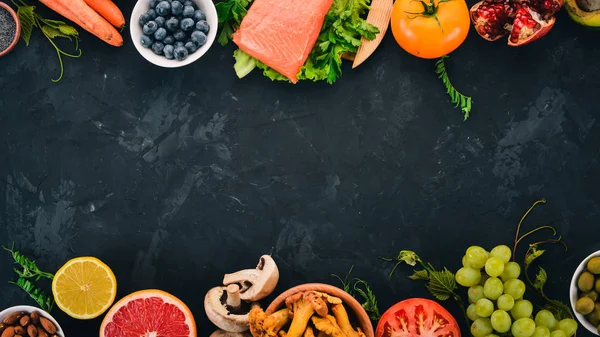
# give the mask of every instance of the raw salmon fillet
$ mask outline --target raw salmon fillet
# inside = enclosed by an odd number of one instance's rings
[[[323,24],[325,16],[331,7],[333,0],[254,0],[248,12],[242,21],[238,30],[232,34],[233,40],[241,50],[282,74],[293,83],[297,83],[297,75],[304,64],[317,39]]]

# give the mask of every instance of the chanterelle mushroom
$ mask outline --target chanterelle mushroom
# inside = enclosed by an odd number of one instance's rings
[[[343,305],[344,304],[334,304],[331,309],[336,320],[343,333],[347,337],[359,337],[359,333],[355,330],[353,328],[349,320],[349,317],[347,312]]]
[[[308,323],[315,312],[319,315],[327,316],[327,305],[319,295],[311,291],[303,292],[301,297],[294,295],[287,299],[286,300],[286,305],[291,305],[293,308],[293,320],[287,333],[287,337],[301,337],[304,333],[308,324]],[[293,300],[293,302],[287,301],[289,299]]]
[[[279,336],[282,331],[281,329],[291,321],[289,310],[286,308],[278,311],[268,316],[265,313],[261,308],[253,308],[249,314],[249,321],[250,331],[254,337],[274,337]]]
[[[312,321],[316,329],[332,337],[345,337],[345,336],[341,329],[337,324],[333,316],[329,316],[325,318],[313,316]]]
[[[275,262],[271,256],[267,255],[262,255],[256,269],[248,269],[239,271],[235,273],[225,275],[223,281],[223,285],[239,284],[241,289],[240,292],[240,299],[248,301],[258,301],[268,296],[274,291],[279,279],[279,271]]]
[[[249,321],[248,314],[254,305],[255,307],[258,304],[245,302],[240,300],[240,287],[237,285],[231,285],[226,287],[217,287],[213,288],[206,294],[204,304],[206,314],[210,321],[215,324],[219,328],[228,332],[242,332],[249,329]]]

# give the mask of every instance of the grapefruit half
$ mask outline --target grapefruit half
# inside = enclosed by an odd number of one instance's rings
[[[188,307],[179,298],[160,290],[151,289],[134,292],[124,297],[111,308],[103,320],[100,330],[100,337],[196,337],[197,335],[194,317]]]

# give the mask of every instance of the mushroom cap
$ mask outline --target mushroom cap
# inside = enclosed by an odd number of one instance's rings
[[[218,329],[211,334],[210,337],[252,337],[252,336],[248,331],[240,332],[231,332],[220,329]]]
[[[249,321],[248,314],[232,314],[226,307],[222,300],[224,292],[226,292],[226,287],[222,286],[211,288],[207,293],[204,302],[205,313],[211,322],[221,329],[227,332],[243,332],[249,329]]]
[[[242,288],[240,294],[240,299],[248,301],[258,301],[270,295],[274,290],[279,280],[279,270],[273,258],[269,255],[262,255],[256,268],[239,271],[235,273],[225,275],[222,283],[226,286],[235,283],[240,283]]]

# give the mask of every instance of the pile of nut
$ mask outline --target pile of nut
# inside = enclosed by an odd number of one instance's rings
[[[0,337],[59,337],[57,333],[57,328],[54,323],[45,317],[42,316],[36,311],[29,313],[18,311],[7,316],[0,324],[0,330],[1,334]]]
[[[598,328],[600,334],[600,257],[594,257],[587,263],[585,271],[578,277],[577,284],[579,291],[579,298],[575,306],[576,311],[581,314],[586,316],[588,321]]]

